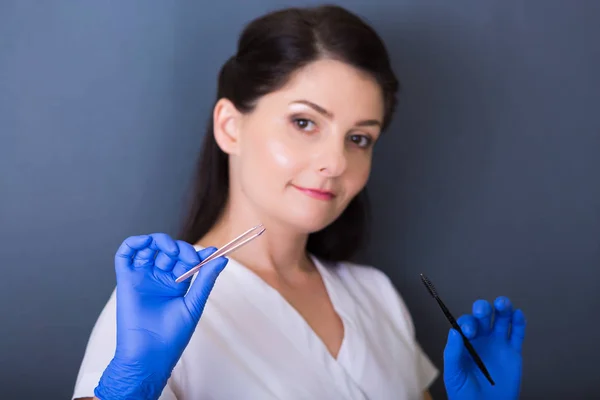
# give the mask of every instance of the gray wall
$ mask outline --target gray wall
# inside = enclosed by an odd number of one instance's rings
[[[600,257],[600,112],[599,3],[592,0],[466,1],[356,1],[341,2],[369,19],[387,41],[404,88],[397,120],[377,151],[371,187],[377,232],[365,259],[390,274],[412,310],[422,344],[440,368],[448,325],[419,282],[418,272],[427,272],[456,315],[469,311],[472,300],[506,294],[525,309],[529,324],[524,370],[524,399],[597,398],[598,325],[594,316],[600,305],[597,289]],[[127,235],[162,231],[174,234],[214,93],[217,69],[231,53],[243,22],[288,1],[238,1],[196,2],[152,1],[100,2],[3,0],[0,4],[0,239],[1,261],[0,398],[66,398],[70,395],[90,330],[115,283],[112,258],[117,246]],[[434,387],[435,398],[444,398],[441,378]]]

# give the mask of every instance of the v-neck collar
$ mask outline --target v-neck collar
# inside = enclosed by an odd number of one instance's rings
[[[316,333],[301,314],[274,288],[266,282],[256,273],[238,261],[230,257],[227,269],[246,281],[251,280],[262,296],[258,296],[252,301],[261,302],[265,310],[269,310],[269,316],[275,324],[280,325],[291,320],[290,331],[285,333],[295,335],[294,345],[300,346],[299,350],[304,351],[308,349],[326,363],[328,358],[337,363],[342,359],[347,347],[349,324],[350,318],[341,307],[340,299],[335,287],[334,277],[316,256],[309,254],[322,280],[332,306],[342,321],[344,332],[342,341],[336,357],[331,354],[322,340]]]
[[[232,279],[231,284],[243,286],[241,294],[272,322],[277,327],[282,331],[282,335],[290,341],[292,347],[298,351],[301,357],[307,359],[308,364],[318,363],[326,371],[334,377],[335,386],[344,393],[348,399],[356,399],[365,400],[365,396],[355,380],[352,370],[350,349],[355,341],[353,338],[355,327],[348,310],[343,306],[349,304],[344,297],[348,296],[339,289],[341,285],[340,277],[332,271],[326,266],[314,255],[309,254],[320,275],[334,309],[341,319],[344,327],[344,336],[337,357],[333,357],[324,343],[300,313],[277,291],[252,270],[233,258],[228,257],[229,261],[223,272],[228,275],[228,279]],[[316,374],[327,381],[326,375]],[[195,245],[197,250],[202,248]]]

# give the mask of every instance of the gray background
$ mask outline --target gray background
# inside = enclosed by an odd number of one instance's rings
[[[440,369],[448,324],[419,281],[417,273],[426,271],[456,315],[469,311],[472,300],[507,295],[526,311],[529,323],[524,366],[523,399],[597,399],[598,324],[595,315],[600,306],[597,290],[600,256],[600,111],[600,50],[600,3],[590,0],[468,1],[341,1],[368,19],[386,40],[404,88],[397,120],[377,150],[371,186],[377,232],[364,260],[388,272],[411,308],[422,345]],[[174,234],[214,94],[217,70],[233,50],[242,25],[265,11],[291,3],[283,1],[98,1],[0,1],[0,233],[1,259],[0,398],[69,398],[90,331],[115,282],[111,257],[119,244],[127,235],[160,231]],[[435,399],[445,398],[441,378],[433,388]]]

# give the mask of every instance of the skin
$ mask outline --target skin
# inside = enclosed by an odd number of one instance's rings
[[[254,110],[247,114],[240,113],[227,99],[220,100],[214,110],[214,134],[219,147],[229,155],[230,185],[229,199],[223,216],[216,225],[198,244],[205,246],[219,246],[256,224],[263,223],[267,231],[251,245],[236,251],[235,258],[274,288],[301,314],[327,347],[332,356],[336,357],[344,336],[342,322],[334,310],[320,276],[305,251],[308,235],[327,226],[341,214],[348,204],[364,187],[369,177],[374,145],[379,136],[384,110],[384,104],[381,89],[371,77],[348,65],[332,60],[319,60],[298,71],[284,87],[259,99]],[[325,200],[311,197],[298,188],[308,188],[331,191],[335,197]]]
[[[344,327],[333,307],[319,273],[306,253],[307,235],[323,228],[335,220],[350,202],[366,185],[371,169],[373,146],[379,137],[384,105],[380,88],[372,78],[347,65],[333,60],[319,60],[298,71],[283,88],[259,99],[254,110],[246,114],[241,113],[226,99],[219,100],[214,110],[214,134],[218,144],[229,156],[230,189],[225,211],[214,227],[196,243],[204,247],[219,247],[250,227],[262,222],[267,231],[251,245],[243,247],[235,252],[235,259],[270,285],[303,317],[326,346],[331,356],[336,358],[344,336]],[[520,368],[520,351],[525,332],[525,321],[522,313],[513,313],[508,301],[495,303],[494,307],[481,300],[473,304],[473,315],[463,315],[458,321],[469,340],[480,346],[481,354],[487,354],[486,363],[495,368],[494,374],[507,382],[504,389],[508,389],[515,377],[514,370]],[[483,394],[478,389],[480,377],[462,364],[470,362],[465,349],[462,354],[447,344],[445,351],[445,372],[463,369],[456,379],[461,379],[466,398]],[[335,195],[327,200],[309,195],[298,188],[311,188],[330,191]],[[422,399],[431,400],[430,392],[425,392]]]
[[[229,155],[230,190],[224,213],[211,230],[195,244],[205,247],[219,247],[252,226],[262,223],[267,229],[260,238],[236,251],[235,258],[276,290],[303,317],[326,346],[332,357],[336,358],[344,336],[344,327],[332,305],[320,275],[306,253],[306,244],[309,234],[320,230],[335,220],[366,184],[370,175],[374,146],[379,136],[384,114],[384,104],[381,88],[371,77],[348,65],[334,60],[318,60],[296,72],[284,87],[259,99],[254,110],[246,114],[239,112],[229,100],[221,99],[215,106],[213,116],[215,139],[222,150]],[[325,200],[312,197],[298,188],[318,189],[333,192],[333,198]],[[431,399],[428,393],[424,393],[424,399]]]

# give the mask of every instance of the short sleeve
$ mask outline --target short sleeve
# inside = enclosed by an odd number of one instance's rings
[[[83,397],[93,397],[95,389],[104,371],[110,362],[114,354],[116,346],[116,291],[113,291],[107,303],[104,307],[91,332],[77,378],[72,398],[75,399]]]
[[[421,389],[423,392],[429,389],[429,388],[438,376],[439,372],[425,352],[422,349],[420,345],[416,342],[417,358],[417,371],[419,379]]]
[[[413,343],[415,354],[416,369],[420,387],[423,392],[427,390],[438,376],[439,372],[428,356],[417,341],[412,316],[404,300],[387,275],[381,271],[377,270],[381,283],[380,292],[384,298],[382,299],[390,310],[389,312],[397,322],[408,334]]]
[[[96,322],[89,338],[76,381],[73,394],[71,398],[75,399],[89,397],[94,397],[94,391],[104,371],[112,359],[116,348],[116,291],[114,290]],[[167,386],[163,391],[160,400],[177,400],[171,389]]]

